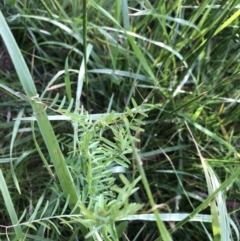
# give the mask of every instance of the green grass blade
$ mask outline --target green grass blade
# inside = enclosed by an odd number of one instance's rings
[[[39,128],[49,152],[49,154],[53,163],[63,191],[66,197],[69,195],[70,197],[70,203],[73,207],[78,201],[78,197],[75,186],[69,171],[65,163],[65,161],[57,140],[47,116],[45,108],[41,103],[37,93],[36,88],[30,73],[14,38],[7,24],[2,12],[0,12],[0,20],[1,24],[0,28],[0,32],[7,48],[16,70],[19,78],[27,96],[28,97],[37,120]]]
[[[239,177],[240,173],[240,168],[239,168],[228,178],[214,191],[205,199],[205,201],[196,208],[195,208],[193,212],[191,213],[186,217],[178,223],[176,225],[176,229],[180,228],[181,227],[187,222],[192,219],[196,215],[203,210],[215,199],[219,192],[223,191],[224,190],[230,185]]]
[[[10,195],[1,169],[0,170],[0,187],[5,204],[6,207],[12,223],[12,225],[16,225],[14,228],[16,235],[18,239],[18,240],[22,240],[23,236],[23,235],[22,231],[21,226],[17,225],[16,224],[20,223],[18,222],[18,218]]]
[[[131,30],[130,27],[129,13],[128,10],[128,1],[126,0],[122,0],[121,3],[122,11],[122,15],[124,28],[126,31],[130,31]]]
[[[71,82],[70,79],[68,68],[68,56],[65,61],[65,73],[64,77],[65,83],[65,87],[68,100],[70,102],[72,98]]]
[[[232,24],[233,21],[237,19],[240,15],[240,9],[237,11],[231,16],[220,26],[219,27],[216,31],[215,30],[214,36],[221,32],[221,31],[227,27],[231,24]]]
[[[13,150],[14,146],[14,142],[17,136],[19,128],[21,121],[22,120],[18,119],[19,118],[21,118],[23,114],[24,110],[23,108],[22,110],[20,110],[17,116],[17,118],[15,121],[14,126],[12,133],[12,136],[10,146],[10,151],[11,167],[11,171],[14,182],[17,189],[20,194],[21,194],[21,193],[18,181],[14,171],[13,163],[12,162]]]
[[[165,241],[172,241],[172,239],[163,222],[160,217],[158,212],[156,208],[155,209],[156,205],[154,201],[153,196],[150,189],[144,169],[142,165],[142,161],[136,148],[134,144],[133,139],[132,142],[133,154],[138,166],[138,169],[142,179],[142,181],[146,191],[150,205],[153,210],[154,215],[156,219],[157,225],[162,238]],[[126,127],[128,127],[128,122],[125,118],[124,122],[125,120]],[[130,132],[129,127],[128,130],[128,134],[131,135]]]
[[[210,204],[211,213],[212,219],[212,228],[213,232],[214,240],[215,241],[227,240],[230,236],[229,232],[230,228],[230,227],[229,223],[225,222],[229,219],[225,219],[227,212],[222,191],[221,193],[220,191],[215,200],[213,200]],[[206,162],[201,153],[199,149],[196,141],[188,125],[186,124],[196,148],[200,159],[201,161],[207,184],[208,190],[208,194],[210,194],[214,192],[220,185],[218,180],[217,179],[216,175],[210,165]],[[225,238],[221,239],[222,235]]]
[[[203,132],[205,134],[210,137],[216,141],[220,144],[225,146],[230,151],[238,155],[239,157],[240,155],[233,146],[228,143],[220,137],[215,133],[214,133],[197,123],[193,121],[187,116],[183,114],[178,114],[183,117],[184,117],[185,120],[196,128]]]
[[[40,146],[38,144],[35,133],[34,128],[34,123],[32,120],[31,124],[33,139],[37,150],[46,168],[51,176],[51,177],[55,178],[55,177],[45,157],[44,156],[44,155],[41,150]]]

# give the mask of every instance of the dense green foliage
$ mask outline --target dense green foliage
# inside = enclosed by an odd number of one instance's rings
[[[227,1],[162,1],[93,0],[49,1],[0,1],[0,138],[0,201],[0,240],[62,240],[132,240],[212,240],[217,241],[240,240],[238,210],[240,206],[239,163],[240,156],[239,105],[240,6],[237,0]]]

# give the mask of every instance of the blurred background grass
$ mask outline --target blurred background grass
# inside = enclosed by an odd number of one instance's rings
[[[89,1],[87,7],[87,42],[93,46],[87,66],[88,83],[84,84],[80,103],[91,114],[107,112],[110,102],[111,109],[120,112],[126,111],[126,107],[132,107],[131,100],[132,96],[140,106],[144,101],[152,105],[145,120],[144,131],[138,136],[141,140],[139,147],[144,169],[156,204],[167,203],[173,213],[189,213],[196,209],[208,193],[208,184],[205,179],[201,162],[192,138],[183,121],[187,121],[202,155],[214,171],[219,180],[220,184],[238,170],[239,158],[237,152],[239,145],[239,17],[227,22],[239,9],[239,1],[212,1],[208,0],[198,1],[102,1]],[[26,1],[19,1],[12,9],[0,1],[0,7],[13,33],[32,75],[39,94],[43,92],[48,84],[58,72],[65,69],[67,60],[68,69],[79,70],[84,54],[83,12],[82,1]],[[32,110],[28,104],[1,90],[0,96],[0,129],[1,141],[0,146],[1,162],[15,207],[20,213],[26,208],[30,208],[30,200],[34,207],[42,193],[46,192],[47,198],[56,187],[44,168],[33,141],[30,124],[22,122],[14,146],[14,159],[25,153],[15,170],[22,192],[20,196],[14,189],[10,174],[8,174],[10,145],[14,121],[20,109],[24,108],[24,117],[32,116]],[[129,222],[122,240],[156,240],[159,236],[155,222]],[[22,93],[22,88],[3,42],[0,43],[0,82]],[[211,224],[189,222],[172,234],[174,240],[200,240],[212,235]],[[239,228],[239,180],[233,179],[231,184],[224,191],[225,204],[235,225]],[[72,150],[72,126],[63,121],[52,122],[61,148],[66,158]],[[52,85],[42,100],[46,103],[51,103],[58,92],[62,99],[66,91],[63,74]],[[132,201],[146,205],[143,213],[150,209],[149,202],[143,187],[139,184],[140,190],[132,197]],[[69,71],[71,94],[75,99],[78,79],[77,73]],[[43,153],[47,156],[47,151],[36,125],[35,127],[36,137]],[[0,207],[3,223],[10,223],[2,200]],[[134,179],[135,168],[132,164],[126,174],[129,179]],[[67,240],[69,230],[58,236],[55,240]],[[239,240],[234,231],[231,240]],[[211,209],[207,208],[202,213],[209,214]],[[173,223],[167,222],[167,228],[172,227]],[[221,140],[230,144],[231,150]]]

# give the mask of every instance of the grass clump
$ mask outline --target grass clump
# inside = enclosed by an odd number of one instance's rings
[[[237,51],[239,44],[239,6],[238,1],[134,1],[58,1],[36,1],[0,1],[0,32],[1,36],[0,71],[1,102],[0,131],[2,138],[0,149],[1,173],[1,240],[194,240],[239,240],[239,218],[237,213],[239,206],[238,160],[239,134],[238,102],[239,55]]]

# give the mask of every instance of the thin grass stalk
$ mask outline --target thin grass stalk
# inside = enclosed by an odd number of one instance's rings
[[[85,79],[87,91],[87,97],[89,93],[89,86],[87,74],[87,0],[83,0],[83,49],[84,61]],[[88,111],[90,109],[89,98],[87,98],[87,107]]]
[[[156,210],[156,205],[153,198],[149,185],[144,169],[142,165],[142,161],[138,153],[134,144],[134,143],[133,139],[132,142],[133,154],[137,164],[139,172],[141,176],[142,182],[146,191],[147,196],[152,209],[155,216],[157,225],[160,233],[161,235],[162,240],[167,241],[172,241],[172,239],[165,225],[161,219],[159,215],[159,213],[157,209]],[[127,128],[128,134],[131,135],[130,131],[128,127],[128,122],[126,119],[124,120]]]

